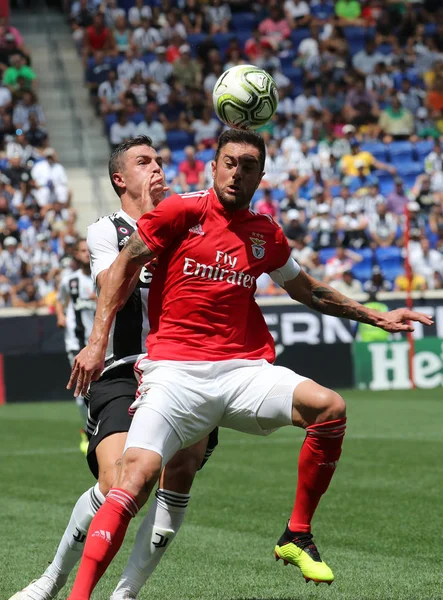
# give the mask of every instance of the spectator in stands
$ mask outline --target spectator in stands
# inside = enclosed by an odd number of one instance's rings
[[[308,230],[311,234],[313,247],[316,250],[318,250],[335,246],[337,239],[336,224],[330,213],[330,208],[328,204],[324,203],[317,208],[316,215],[308,221]]]
[[[37,309],[44,305],[43,301],[38,292],[37,288],[32,279],[25,279],[12,289],[12,307],[18,308]]]
[[[428,107],[439,112],[443,110],[443,60],[439,60],[434,63],[433,69],[424,75],[424,77],[427,89],[426,103]]]
[[[25,192],[25,186],[26,182],[30,179],[30,170],[26,167],[22,165],[21,157],[19,155],[15,155],[10,158],[8,162],[8,166],[2,169],[4,174],[9,180],[11,185],[15,190],[20,191],[24,196]]]
[[[302,221],[302,213],[296,209],[291,209],[287,211],[285,218],[285,224],[282,226],[290,247],[294,249],[299,258],[303,255],[303,259],[306,259],[308,255],[312,252],[312,249],[306,250],[302,253],[302,249],[307,248],[306,244],[304,243],[307,237],[307,227]],[[294,252],[292,255],[295,257]]]
[[[85,59],[98,51],[104,52],[105,54],[110,53],[115,49],[115,43],[112,31],[105,25],[103,13],[97,12],[94,16],[92,24],[86,28],[83,43],[84,44],[83,53]]]
[[[385,102],[393,87],[393,82],[392,78],[388,73],[387,66],[384,60],[375,64],[373,70],[366,78],[366,89],[375,95],[378,103]]]
[[[172,155],[170,149],[165,147],[158,152],[162,160],[162,164],[163,170],[165,174],[165,178],[167,186],[169,186],[171,190],[175,191],[175,190],[179,184],[179,173],[178,166],[172,160]]]
[[[113,112],[116,112],[122,108],[121,99],[121,95],[125,89],[125,85],[122,80],[117,79],[117,73],[114,69],[108,70],[107,79],[99,85],[97,94],[100,102],[99,110],[102,115],[106,115]]]
[[[343,113],[346,120],[356,126],[366,125],[367,126],[377,123],[379,115],[379,106],[373,93],[365,89],[365,79],[362,77],[356,77],[353,85],[349,90],[347,94]],[[378,132],[379,131],[375,130],[375,138]]]
[[[410,261],[411,267],[414,273],[424,278],[428,289],[434,289],[436,282],[435,273],[439,273],[440,277],[443,275],[443,255],[437,250],[431,248],[429,239],[427,237],[423,237],[420,242],[420,246],[417,246],[412,249],[410,255]]]
[[[150,6],[145,4],[145,0],[134,0],[134,6],[131,7],[128,12],[128,20],[130,24],[134,29],[140,26],[142,17],[148,19],[152,19],[152,10]]]
[[[361,282],[353,276],[352,270],[347,270],[343,272],[343,273],[341,278],[330,282],[330,285],[338,291],[348,297],[353,298],[359,295],[363,292],[363,288]]]
[[[308,273],[313,277],[318,279],[323,282],[325,278],[325,265],[321,261],[320,254],[317,252],[312,252],[307,260],[306,265]]]
[[[385,143],[389,143],[393,140],[404,140],[409,139],[414,132],[414,118],[412,113],[401,104],[398,95],[394,94],[391,98],[391,101],[383,111],[380,112],[379,123],[381,133],[385,136],[384,139]]]
[[[364,160],[360,159],[354,161],[354,166],[357,171],[357,175],[349,178],[349,186],[351,193],[355,194],[356,193],[360,194],[365,193],[368,188],[376,183],[376,178],[371,172],[367,173],[365,168],[366,166]]]
[[[188,35],[196,34],[200,34],[202,30],[204,18],[204,13],[199,3],[199,0],[186,0],[183,10],[182,18]]]
[[[173,72],[173,67],[171,63],[167,62],[166,57],[166,50],[165,46],[157,46],[155,51],[156,55],[156,59],[151,62],[148,66],[147,73],[148,77],[154,81],[158,84],[163,84],[169,79]]]
[[[7,236],[3,242],[3,250],[0,254],[0,274],[4,276],[12,285],[17,285],[22,278],[26,275],[26,265],[28,258],[26,254],[19,246],[16,238],[12,236]]]
[[[433,149],[425,158],[424,163],[425,170],[428,175],[431,175],[435,172],[443,170],[443,155],[441,143],[440,141],[435,141]]]
[[[13,113],[13,124],[18,128],[25,129],[29,124],[29,118],[31,114],[34,114],[41,125],[45,125],[45,116],[42,107],[38,102],[35,93],[31,90],[27,90],[23,94],[21,99],[15,105]]]
[[[395,278],[394,287],[395,291],[401,291],[405,292],[410,289],[413,291],[425,291],[427,288],[426,279],[421,275],[413,273],[411,279],[411,286],[409,286],[409,280],[406,274],[402,273]]]
[[[55,253],[51,252],[48,244],[49,234],[43,233],[36,234],[36,247],[33,248],[29,258],[29,265],[31,276],[40,276],[43,270],[47,268],[49,270],[52,268],[57,268],[59,264],[58,258]]]
[[[288,165],[283,155],[280,151],[276,142],[272,141],[267,147],[264,172],[266,172],[262,180],[262,184],[266,186],[273,186],[280,187],[287,179],[289,174],[288,171]]]
[[[155,148],[158,148],[166,142],[166,133],[162,124],[158,119],[156,115],[156,106],[150,103],[146,104],[144,119],[136,128],[135,131],[136,136],[143,135],[150,137]]]
[[[345,248],[340,244],[338,244],[336,250],[336,255],[327,260],[325,270],[325,275],[324,279],[326,282],[335,281],[341,279],[344,273],[352,270],[355,264],[363,261],[363,257],[359,254],[355,252]]]
[[[11,92],[11,90],[5,85],[4,81],[0,81],[0,109],[7,109],[11,106],[13,98]]]
[[[282,10],[276,4],[270,8],[269,15],[267,18],[263,19],[259,25],[258,30],[262,38],[262,42],[266,42],[268,44],[275,50],[281,49],[284,41],[285,40],[290,37],[291,30],[287,20],[285,18]]]
[[[303,27],[308,25],[310,21],[311,17],[309,3],[304,0],[286,0],[284,3],[284,10],[286,18],[292,30],[298,27]]]
[[[394,244],[397,232],[398,221],[392,212],[388,212],[388,205],[381,202],[377,204],[376,211],[369,219],[369,234],[371,241],[371,245],[374,247],[387,247]]]
[[[344,26],[356,26],[363,25],[364,21],[360,19],[361,15],[361,6],[358,0],[338,0],[335,5],[335,13],[338,19],[339,25]]]
[[[48,140],[48,134],[45,128],[43,128],[38,120],[36,113],[31,112],[29,116],[28,123],[23,129],[26,137],[27,142],[32,146],[38,149],[46,147]]]
[[[364,291],[373,296],[380,292],[387,292],[392,290],[392,285],[389,281],[384,278],[382,271],[379,265],[374,265],[372,269],[372,274],[371,279],[365,282],[363,286]]]
[[[436,173],[438,179],[441,172],[437,171],[431,176],[426,173],[419,175],[410,191],[410,198],[418,204],[419,209],[424,215],[428,215],[434,205],[442,202],[442,194],[434,191],[432,183],[432,179]]]
[[[317,26],[321,26],[325,25],[329,21],[330,21],[334,14],[334,5],[332,0],[316,0],[316,2],[311,4],[310,9],[312,20]]]
[[[122,85],[127,86],[137,73],[139,73],[145,78],[147,74],[147,68],[145,63],[141,60],[135,57],[134,51],[131,48],[126,51],[125,60],[118,65],[117,70],[118,78]]]
[[[417,137],[426,139],[430,137],[436,139],[440,138],[440,132],[437,127],[433,119],[430,118],[427,108],[423,107],[419,107],[416,114],[415,125],[415,131],[416,137],[415,141],[417,141]]]
[[[11,55],[10,62],[11,66],[7,68],[3,75],[3,82],[11,91],[15,91],[18,86],[18,79],[23,77],[27,89],[36,89],[36,74],[30,66],[26,64],[25,58],[19,54]]]
[[[373,73],[376,65],[384,62],[384,55],[376,49],[376,45],[374,39],[371,38],[366,41],[364,49],[361,50],[354,55],[352,61],[353,66],[358,75],[364,77]]]
[[[301,117],[305,116],[310,108],[313,108],[321,114],[323,110],[319,98],[313,94],[313,86],[307,83],[304,87],[303,93],[297,96],[294,101],[294,114]]]
[[[190,127],[194,134],[194,141],[198,150],[201,150],[215,147],[217,144],[217,138],[221,129],[221,125],[219,121],[213,117],[211,109],[205,106],[202,113],[201,119],[194,119]]]
[[[31,171],[31,175],[36,187],[35,195],[40,207],[47,207],[52,204],[55,199],[66,205],[69,203],[69,192],[67,175],[65,169],[58,161],[57,156],[53,148],[46,148],[43,154],[45,158],[34,165]]]
[[[355,200],[348,203],[344,215],[337,220],[337,228],[342,231],[343,235],[342,244],[347,248],[351,248],[357,250],[368,246],[369,240],[366,232],[368,225],[368,218],[363,214],[361,204]]]
[[[125,110],[120,110],[117,114],[117,121],[111,125],[110,132],[110,142],[113,149],[118,145],[124,141],[126,141],[136,136],[136,126],[133,122],[128,120],[127,114]]]
[[[113,34],[116,50],[120,54],[124,54],[128,50],[132,43],[132,32],[127,25],[125,15],[119,14],[116,18],[114,23]]]
[[[266,188],[264,191],[263,197],[254,204],[254,211],[260,214],[265,214],[271,216],[275,221],[280,222],[280,211],[279,202],[273,198],[271,189]]]
[[[401,83],[401,88],[398,94],[399,101],[404,108],[410,111],[412,115],[416,115],[417,111],[421,107],[424,95],[422,89],[421,91],[418,87],[412,86],[411,80],[404,78]]]
[[[104,16],[105,23],[108,27],[112,29],[115,25],[120,17],[124,17],[126,20],[126,13],[124,9],[118,7],[118,0],[104,0],[100,7],[100,9]]]
[[[212,0],[206,11],[205,22],[210,34],[227,33],[229,29],[229,23],[231,19],[231,10],[228,3],[222,3],[222,0]]]
[[[29,144],[22,129],[17,129],[14,136],[6,145],[6,156],[8,160],[15,157],[19,157],[21,165],[24,167],[28,164],[28,161],[33,161],[39,157],[36,149]]]
[[[405,205],[409,202],[405,192],[402,177],[395,177],[394,181],[395,185],[395,189],[386,196],[387,203],[386,207],[388,212],[401,217],[404,215]]]
[[[369,175],[371,169],[377,169],[386,171],[394,176],[397,171],[395,167],[377,160],[370,152],[361,150],[359,141],[355,138],[351,144],[351,153],[342,157],[341,163],[341,167],[344,175],[351,176],[357,176],[359,173],[357,165],[363,162],[363,172],[365,175]]]
[[[165,16],[165,19],[162,25],[160,32],[162,39],[167,42],[175,35],[179,35],[183,40],[186,39],[187,35],[186,27],[184,25],[181,21],[181,15],[180,11],[176,9],[172,9],[167,12]]]
[[[162,37],[158,29],[153,26],[151,19],[150,19],[142,15],[140,26],[133,32],[133,43],[139,53],[142,54],[150,52],[154,52],[156,47],[162,43]]]
[[[94,53],[94,57],[90,61],[86,71],[86,82],[90,95],[95,98],[97,95],[99,86],[108,79],[108,74],[112,69],[111,63],[107,60],[103,51],[99,50]]]
[[[173,69],[173,74],[176,80],[184,87],[189,89],[196,86],[200,87],[202,82],[202,75],[200,65],[196,60],[191,58],[190,47],[187,43],[180,47],[180,57],[174,62]]]
[[[176,87],[172,87],[169,98],[166,104],[159,106],[159,117],[166,131],[180,129],[187,130],[188,126],[186,118],[186,106],[181,97],[179,89]]]
[[[191,146],[187,146],[185,149],[185,158],[179,165],[179,180],[182,193],[192,191],[203,189],[204,185],[204,162],[195,158],[195,149]]]
[[[2,281],[2,277],[0,275],[0,308],[8,308],[12,307],[11,286],[7,281]]]

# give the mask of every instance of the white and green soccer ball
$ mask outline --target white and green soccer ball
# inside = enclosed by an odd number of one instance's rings
[[[277,108],[279,96],[275,81],[266,71],[252,65],[238,65],[227,70],[218,78],[213,91],[213,102],[215,111],[220,120],[230,127],[244,129],[256,129],[266,124],[273,116]]]

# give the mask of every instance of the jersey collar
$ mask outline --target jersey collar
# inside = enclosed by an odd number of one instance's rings
[[[118,215],[124,218],[125,221],[129,224],[135,229],[137,228],[137,220],[134,219],[130,216],[122,209],[121,208],[118,212]]]

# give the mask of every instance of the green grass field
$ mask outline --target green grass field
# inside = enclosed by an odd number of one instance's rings
[[[306,585],[298,569],[273,560],[273,546],[283,530],[292,505],[298,453],[303,432],[287,428],[265,439],[222,430],[220,445],[204,470],[197,477],[187,518],[176,541],[139,598],[147,600],[303,600],[307,599],[352,600],[443,600],[441,572],[442,450],[443,395],[441,389],[429,391],[374,393],[350,391],[343,393],[348,403],[348,431],[342,459],[333,482],[316,515],[313,529],[320,552],[336,573],[336,581],[331,587]],[[0,406],[1,513],[0,600],[6,600],[31,579],[39,575],[51,559],[77,497],[94,482],[77,447],[78,417],[74,403]],[[108,600],[131,548],[137,524],[132,523],[124,546],[93,595],[94,600]],[[69,595],[66,587],[58,596],[63,600]]]

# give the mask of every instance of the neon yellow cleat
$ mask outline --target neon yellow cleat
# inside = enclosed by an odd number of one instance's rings
[[[81,452],[86,456],[87,454],[89,442],[86,433],[83,429],[80,429],[80,435],[81,439],[79,447]]]
[[[334,576],[331,570],[326,563],[322,561],[316,546],[311,533],[293,533],[288,526],[275,547],[274,552],[276,560],[283,559],[285,567],[289,563],[299,567],[307,583],[312,580],[317,585],[323,582],[329,585],[334,581]]]

